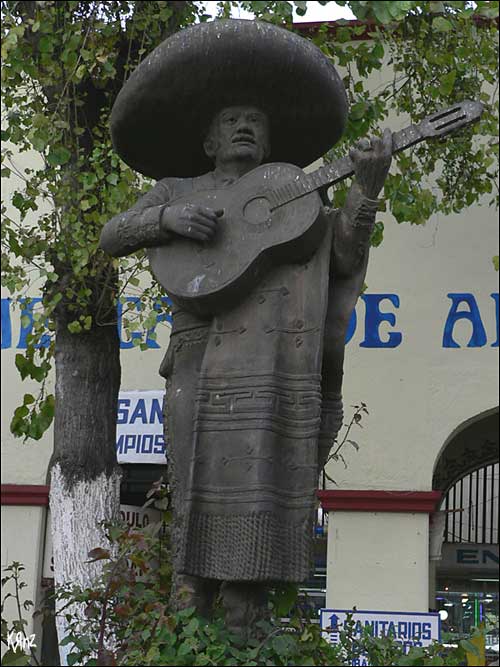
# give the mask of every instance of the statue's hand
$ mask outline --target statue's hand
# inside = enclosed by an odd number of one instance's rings
[[[371,139],[364,138],[359,141],[349,154],[354,166],[355,174],[357,182],[365,196],[371,199],[376,199],[383,186],[391,164],[392,156],[392,134],[389,128],[384,130],[382,138],[375,137]]]
[[[178,204],[164,208],[162,214],[160,222],[160,227],[161,231],[169,232],[200,241],[208,241],[212,239],[216,233],[218,218],[223,214],[223,210],[214,210],[203,206],[187,204]]]

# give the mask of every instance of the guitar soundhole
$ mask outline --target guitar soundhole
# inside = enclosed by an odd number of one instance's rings
[[[247,202],[243,210],[244,217],[245,221],[251,224],[256,225],[267,223],[267,226],[270,225],[271,219],[271,213],[269,201],[264,197],[255,197]]]

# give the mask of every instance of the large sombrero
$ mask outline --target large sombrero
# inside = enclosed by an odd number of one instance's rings
[[[204,23],[182,30],[164,41],[137,67],[118,95],[111,113],[111,134],[116,151],[128,165],[145,175],[158,179],[168,176],[197,176],[210,170],[214,166],[204,153],[203,144],[209,124],[215,113],[226,106],[249,104],[259,107],[268,114],[271,126],[271,154],[268,161],[290,162],[303,168],[325,153],[340,137],[344,129],[347,115],[347,101],[343,83],[329,59],[311,42],[272,24],[250,20],[228,19]]]

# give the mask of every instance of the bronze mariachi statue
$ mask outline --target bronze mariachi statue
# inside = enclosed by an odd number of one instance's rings
[[[369,241],[379,203],[377,199],[391,164],[392,136],[387,129],[381,138],[364,139],[349,153],[354,180],[342,210],[329,210],[323,190],[333,179],[305,175],[302,169],[324,154],[343,134],[348,110],[344,85],[330,61],[312,43],[274,25],[255,21],[221,20],[190,27],[164,41],[142,62],[119,93],[111,117],[113,144],[125,163],[158,182],[128,211],[111,219],[102,230],[101,247],[112,256],[123,256],[147,247],[153,272],[174,301],[170,345],[159,372],[166,380],[165,425],[174,512],[173,542],[177,588],[185,593],[182,603],[208,615],[214,596],[221,595],[229,628],[242,634],[264,607],[267,587],[276,582],[301,582],[310,575],[318,477],[343,419],[341,390],[346,329],[367,270]]]

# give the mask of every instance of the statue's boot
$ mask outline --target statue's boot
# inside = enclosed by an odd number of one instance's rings
[[[174,574],[172,599],[176,610],[185,609],[191,607],[195,607],[198,615],[207,619],[211,618],[213,605],[219,589],[220,583],[219,581],[181,574]]]
[[[226,626],[229,631],[244,638],[247,638],[256,632],[251,630],[259,620],[264,617],[267,610],[267,596],[268,590],[267,586],[258,582],[224,582],[221,587],[220,593],[225,613]]]

